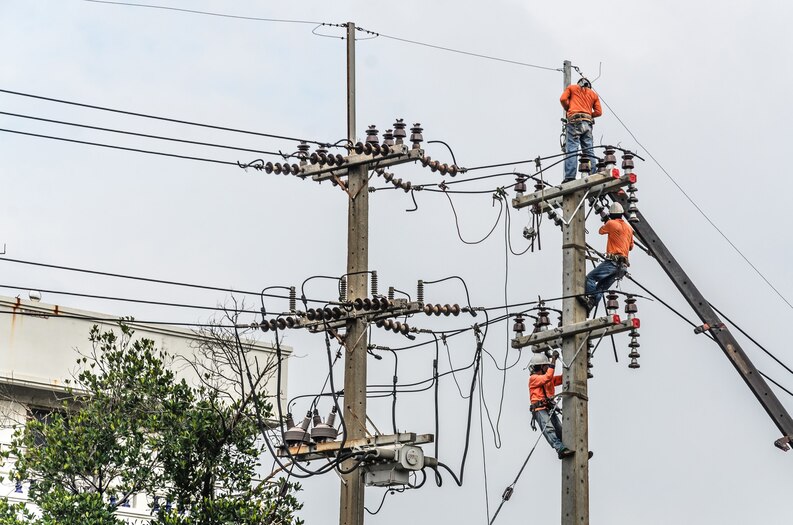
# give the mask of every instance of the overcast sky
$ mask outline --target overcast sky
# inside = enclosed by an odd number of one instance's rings
[[[566,58],[588,75],[608,106],[595,127],[595,142],[637,149],[648,161],[637,163],[640,208],[707,298],[784,362],[793,363],[787,330],[793,318],[793,285],[789,262],[791,254],[788,98],[793,75],[789,29],[793,5],[784,1],[520,2],[516,0],[364,2],[160,1],[159,5],[253,17],[337,24],[349,21],[375,33],[539,66],[520,65],[448,52],[381,36],[357,43],[358,132],[375,123],[381,132],[399,118],[423,124],[425,139],[446,141],[462,167],[507,162],[559,153],[561,68]],[[11,258],[245,290],[300,284],[312,275],[339,275],[345,271],[347,196],[336,187],[231,166],[94,147],[0,132],[0,156],[4,205],[0,210],[0,239]],[[346,136],[345,42],[338,27],[301,23],[265,22],[72,0],[0,0],[0,89],[260,132],[334,142]],[[641,300],[641,369],[627,369],[628,337],[617,336],[618,364],[609,343],[597,350],[590,389],[591,522],[611,525],[791,523],[792,457],[771,446],[780,433],[717,347],[657,302]],[[505,260],[504,217],[485,243],[465,246],[458,237],[448,200],[440,193],[416,192],[417,212],[404,192],[383,191],[370,194],[370,267],[379,273],[381,291],[391,285],[414,295],[417,281],[458,275],[466,279],[474,305],[493,306],[561,295],[560,234],[549,220],[542,223],[542,250]],[[508,349],[511,323],[492,326],[485,345],[483,392],[494,426],[501,407],[496,439],[476,397],[463,488],[446,475],[439,489],[430,477],[421,489],[390,496],[369,523],[451,521],[486,524],[538,435],[529,429],[526,353]],[[294,151],[296,143],[126,116],[0,93],[0,111],[267,151]],[[229,301],[228,294],[95,277],[0,261],[1,285],[212,305]],[[543,441],[495,523],[555,523],[560,514],[560,463]],[[136,138],[0,115],[0,128],[234,162],[254,160],[264,155]],[[289,397],[317,393],[328,373],[322,336],[287,331],[285,342],[296,350],[289,379]],[[467,405],[450,375],[441,381],[439,458],[458,473],[464,444]],[[44,292],[44,301],[147,320],[194,322],[208,319],[194,310],[95,301]],[[500,214],[489,193],[452,195],[463,239],[484,238]],[[334,523],[338,515],[338,478],[331,473],[304,481],[302,516],[310,523]],[[434,433],[432,391],[399,394],[396,425],[405,432]],[[634,253],[631,275],[692,320],[694,316],[653,259]],[[399,383],[430,378],[435,351],[431,345],[399,352]],[[793,377],[742,338],[756,366],[791,390]],[[471,363],[475,340],[468,334],[449,340],[449,356],[457,367]],[[427,287],[427,302],[465,302],[459,281]],[[388,384],[394,372],[392,354],[369,362],[370,384]],[[402,165],[393,172],[414,184],[441,182],[442,178],[416,165]],[[391,432],[390,399],[370,401],[370,416],[381,431]],[[413,325],[443,330],[472,325],[473,318],[430,319],[415,316]],[[519,233],[530,219],[526,211],[511,210],[513,249],[527,246]],[[333,299],[335,283],[315,279],[306,285],[307,296]],[[510,176],[457,186],[469,190],[491,190],[515,181]],[[775,293],[702,215],[708,216],[780,293]],[[373,343],[396,347],[410,342],[375,329]],[[450,163],[450,153],[439,144],[428,144],[428,155]],[[384,491],[371,487],[366,494],[367,508],[377,509]],[[468,176],[528,169],[526,164],[476,172]],[[456,375],[464,393],[471,384],[471,369]],[[603,249],[592,216],[588,242]],[[781,401],[793,411],[793,398],[777,389]],[[286,302],[268,301],[268,310],[286,310]],[[440,370],[450,370],[449,359],[441,347]],[[309,407],[304,397],[293,405],[298,415]],[[548,174],[560,181],[561,167]]]

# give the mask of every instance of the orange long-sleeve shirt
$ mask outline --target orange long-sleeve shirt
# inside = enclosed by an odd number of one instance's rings
[[[633,235],[633,231],[630,225],[622,219],[610,219],[599,230],[600,235],[608,235],[606,250],[607,254],[616,254],[621,255],[627,259],[630,251],[634,247]]]
[[[590,115],[594,118],[602,115],[602,111],[598,95],[591,89],[587,88],[583,88],[576,84],[571,84],[565,89],[560,98],[560,102],[562,106],[567,112],[567,116],[569,117],[576,113],[585,113]]]
[[[545,374],[531,374],[528,382],[530,398],[530,403],[533,404],[537,402],[542,401],[548,398],[553,398],[555,394],[555,386],[562,385],[562,376],[554,376],[554,368],[550,366]]]

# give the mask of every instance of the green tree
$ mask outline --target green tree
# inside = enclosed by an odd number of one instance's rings
[[[122,523],[114,511],[134,494],[145,493],[158,500],[154,523],[189,525],[274,523],[299,524],[293,513],[301,507],[293,494],[300,487],[290,483],[262,486],[253,483],[262,447],[255,409],[270,413],[270,404],[252,402],[260,399],[261,391],[229,396],[216,386],[219,381],[212,375],[221,371],[213,365],[202,365],[204,385],[193,387],[175,377],[172,356],[156,349],[151,339],[132,340],[133,331],[122,323],[119,337],[112,331],[101,332],[95,325],[89,335],[93,351],[77,361],[80,367],[66,401],[44,421],[32,419],[17,431],[7,456],[15,459],[11,475],[20,480],[32,479],[28,498],[41,510],[36,518],[25,508],[6,503],[0,506],[1,523],[49,525],[61,524],[114,525]]]

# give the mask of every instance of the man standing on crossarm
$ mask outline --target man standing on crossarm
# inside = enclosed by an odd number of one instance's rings
[[[588,79],[582,77],[577,84],[571,84],[565,89],[560,98],[560,102],[566,112],[566,140],[564,170],[564,182],[575,180],[577,171],[577,152],[581,149],[583,154],[590,158],[590,170],[594,171],[597,161],[593,151],[593,140],[592,127],[594,123],[594,119],[602,115],[602,111],[598,95],[591,88],[591,84]]]
[[[587,308],[587,315],[602,298],[603,293],[610,288],[615,281],[623,276],[629,264],[628,256],[634,245],[632,227],[622,218],[624,211],[620,203],[614,201],[609,209],[609,219],[599,230],[599,234],[608,236],[605,259],[586,276],[585,296],[578,296],[579,301]]]

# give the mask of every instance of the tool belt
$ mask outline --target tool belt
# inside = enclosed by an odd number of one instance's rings
[[[631,265],[630,264],[627,257],[625,257],[619,254],[606,254],[605,259],[609,260],[616,263],[618,265],[627,267]]]
[[[550,410],[554,408],[555,404],[553,400],[549,398],[549,399],[542,400],[531,404],[530,408],[532,412],[539,410]]]
[[[593,122],[593,118],[590,114],[586,113],[574,113],[566,117],[567,121],[573,123],[571,122],[575,122],[584,121]]]

